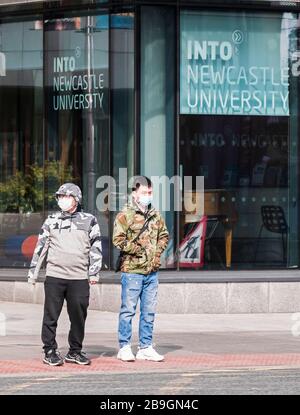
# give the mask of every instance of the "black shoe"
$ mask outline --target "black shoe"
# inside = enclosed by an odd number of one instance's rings
[[[65,357],[65,361],[69,363],[75,363],[81,365],[88,365],[91,363],[90,359],[87,358],[84,352],[68,352],[68,353]]]
[[[60,354],[57,350],[53,349],[52,349],[45,353],[45,357],[43,360],[44,363],[49,365],[52,366],[58,366],[63,365],[64,361]]]

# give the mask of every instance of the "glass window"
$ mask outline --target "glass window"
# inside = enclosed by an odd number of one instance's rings
[[[141,173],[151,178],[154,185],[154,204],[164,215],[170,234],[170,243],[162,259],[163,266],[175,267],[174,261],[169,262],[165,259],[172,256],[175,231],[174,204],[174,187],[172,179],[175,173],[174,161],[175,157],[174,107],[175,93],[175,14],[172,8],[160,7],[141,7],[141,81],[140,85],[141,91],[141,125],[140,129]]]
[[[22,22],[6,23],[0,24],[0,168],[0,266],[7,267],[19,267],[28,266],[37,238],[43,216],[43,68],[43,36],[42,25],[38,31],[36,28],[38,23],[35,19]]]
[[[181,27],[180,98],[180,164],[184,176],[204,176],[204,208],[191,213],[184,207],[180,220],[181,266],[196,268],[282,268],[299,266],[298,215],[298,110],[297,92],[298,88],[297,21],[297,15],[290,13],[265,13],[182,11],[180,22]],[[196,198],[195,179],[190,187],[184,189]]]
[[[100,225],[103,239],[104,266],[108,266],[108,253],[109,237],[108,228],[109,216],[106,210],[97,209],[96,203],[97,197],[97,180],[100,176],[109,175],[109,87],[109,55],[108,50],[109,16],[105,14],[94,16],[79,16],[49,20],[45,21],[46,105],[46,118],[47,122],[46,131],[46,187],[48,198],[48,210],[56,209],[56,204],[53,195],[60,184],[67,181],[71,181],[79,185],[83,190],[83,208],[89,212],[97,215]]]
[[[134,173],[134,126],[135,116],[134,112],[135,108],[134,81],[135,83],[134,70],[134,13],[130,12],[123,13],[111,14],[111,35],[110,39],[111,67],[111,104],[112,154],[113,164],[112,175],[116,183],[116,187],[111,194],[113,210],[111,212],[111,226],[112,226],[116,215],[122,208],[127,200],[128,188],[128,180]],[[111,263],[113,269],[119,251],[111,245],[111,250],[114,254]]]

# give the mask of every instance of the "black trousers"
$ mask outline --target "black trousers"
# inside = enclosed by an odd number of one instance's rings
[[[77,352],[81,351],[84,337],[85,324],[89,302],[89,291],[90,289],[88,280],[70,280],[51,277],[47,276],[44,286],[45,294],[44,313],[42,327],[42,336],[43,348],[46,353],[51,349],[57,349],[56,335],[57,323],[63,307],[64,299],[66,299],[67,306],[67,310],[71,324],[68,339],[70,352]]]

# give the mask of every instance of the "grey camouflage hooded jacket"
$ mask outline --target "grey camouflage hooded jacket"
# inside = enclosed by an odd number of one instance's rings
[[[46,275],[48,276],[66,279],[89,279],[93,281],[98,281],[102,263],[102,250],[100,229],[97,220],[93,215],[81,211],[77,211],[72,214],[60,211],[56,213],[49,215],[42,227],[30,266],[28,277],[29,281],[33,282],[37,279],[39,271],[46,258]]]

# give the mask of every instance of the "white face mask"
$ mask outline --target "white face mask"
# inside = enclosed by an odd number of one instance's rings
[[[152,204],[153,198],[153,197],[148,195],[143,195],[139,197],[139,202],[142,206],[147,207],[151,202]]]
[[[58,205],[62,211],[67,211],[71,209],[73,204],[73,199],[71,198],[60,198],[58,201]]]

